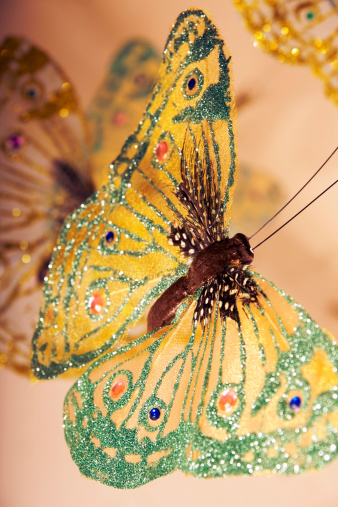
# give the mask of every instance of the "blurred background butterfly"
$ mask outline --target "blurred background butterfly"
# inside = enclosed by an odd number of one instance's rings
[[[85,115],[73,87],[59,66],[46,53],[23,38],[11,37],[5,40],[0,48],[1,140],[0,164],[2,217],[0,228],[1,284],[0,299],[0,362],[20,373],[29,374],[30,343],[37,320],[41,299],[41,290],[55,242],[64,219],[91,195],[94,190],[107,182],[109,164],[117,154],[127,136],[139,121],[155,80],[160,59],[153,47],[145,41],[137,40],[127,43],[113,60]],[[280,187],[266,173],[242,170],[239,184],[240,188],[234,214],[234,226],[253,225],[262,223],[277,207],[281,196]],[[245,107],[253,98],[243,93],[240,101]],[[132,331],[134,335],[145,331],[145,321]]]
[[[64,219],[91,195],[96,185],[100,186],[106,177],[106,167],[119,150],[127,130],[136,126],[145,104],[158,69],[159,58],[150,45],[142,41],[133,41],[127,44],[112,62],[108,73],[89,107],[87,120],[71,84],[60,68],[46,53],[23,38],[9,36],[0,47],[0,131],[1,139],[0,162],[1,194],[0,254],[1,270],[0,313],[0,343],[1,363],[21,373],[29,374],[30,345],[41,302],[41,290],[55,242]]]
[[[338,5],[336,0],[292,1],[293,2],[262,0],[235,0],[234,2],[243,17],[246,26],[254,36],[255,44],[271,54],[282,63],[309,65],[315,75],[324,80],[325,94],[338,106]]]
[[[98,358],[71,388],[65,400],[64,415],[65,436],[73,458],[83,475],[118,488],[134,488],[178,469],[198,477],[262,474],[295,474],[320,468],[337,456],[338,402],[338,348],[331,333],[321,330],[298,303],[252,269],[253,254],[247,239],[240,233],[229,239],[231,208],[237,176],[236,114],[231,83],[231,58],[213,22],[203,11],[193,9],[182,12],[169,34],[158,77],[143,118],[112,165],[110,181],[66,219],[54,251],[44,290],[41,317],[33,340],[32,373],[39,379],[53,378],[73,367],[80,368]],[[150,308],[147,335],[127,342],[128,332]]]

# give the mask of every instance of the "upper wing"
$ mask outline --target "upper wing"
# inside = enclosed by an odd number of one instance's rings
[[[70,83],[58,66],[42,51],[23,38],[9,37],[3,43],[0,49],[0,174],[1,184],[0,197],[0,257],[1,279],[0,302],[0,346],[2,361],[19,371],[29,373],[30,345],[36,324],[41,301],[42,285],[58,233],[65,217],[90,195],[93,189],[90,182],[88,161],[86,155],[87,133],[82,112]]]
[[[124,46],[112,61],[108,72],[90,104],[87,115],[93,134],[93,140],[91,158],[96,169],[93,174],[97,188],[108,182],[108,168],[110,163],[118,154],[129,134],[137,125],[149,100],[151,91],[160,65],[160,57],[151,45],[141,39],[131,41]]]
[[[192,324],[196,300],[186,301],[176,322],[96,361],[71,389],[66,397],[64,411],[65,436],[74,460],[84,475],[114,487],[134,488],[177,469],[199,477],[277,473],[295,474],[322,467],[337,455],[338,404],[337,399],[337,382],[338,350],[331,338],[313,322],[303,309],[284,293],[258,275],[248,270],[260,288],[259,305],[237,300],[238,323],[231,319],[221,320],[218,310],[214,310],[206,328]]]
[[[63,227],[45,286],[41,317],[34,339],[32,367],[35,375],[41,378],[51,378],[71,367],[79,366],[93,359],[113,345],[129,328],[137,322],[159,294],[188,269],[177,249],[167,241],[176,212],[181,206],[175,192],[181,181],[180,165],[182,148],[187,131],[194,139],[202,139],[208,156],[210,175],[214,180],[224,207],[224,228],[228,227],[236,174],[235,139],[235,110],[230,87],[230,59],[225,53],[224,44],[212,22],[201,10],[189,10],[180,15],[168,39],[153,96],[136,131],[126,142],[121,153],[111,167],[110,182],[70,217]]]

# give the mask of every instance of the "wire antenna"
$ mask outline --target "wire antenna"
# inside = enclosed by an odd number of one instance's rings
[[[252,235],[249,237],[249,241],[250,240],[258,233],[285,209],[300,193],[312,180],[321,170],[333,156],[336,152],[338,149],[338,145],[335,149],[319,168],[312,176],[299,190],[282,208],[278,211],[264,224]],[[302,209],[306,209],[306,206],[305,208]]]
[[[254,250],[261,245],[279,231],[289,223],[300,214],[313,203],[318,199],[331,188],[338,182],[338,179],[334,182],[328,187],[320,194],[304,207],[297,213],[291,218],[276,230],[262,241],[254,247],[251,249]]]

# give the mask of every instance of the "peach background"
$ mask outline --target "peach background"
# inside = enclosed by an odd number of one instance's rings
[[[199,480],[176,473],[133,491],[118,491],[82,478],[72,461],[63,438],[62,421],[62,403],[70,382],[57,380],[31,386],[27,380],[1,370],[0,503],[3,507],[113,506],[196,506],[208,504],[239,506],[338,506],[338,461],[321,472],[310,476],[286,478],[282,477],[235,478],[212,480]],[[315,171],[337,144],[338,117],[336,107],[324,97],[322,82],[311,75],[309,69],[285,66],[253,47],[251,37],[245,30],[230,0],[200,0],[198,5],[211,13],[233,55],[235,91],[251,90],[255,99],[240,115],[238,123],[240,160],[268,171],[283,184],[287,195],[291,195]],[[179,12],[190,6],[190,2],[179,0],[160,1],[146,0],[117,2],[113,0],[11,0],[1,6],[0,37],[10,34],[25,35],[50,53],[60,63],[77,88],[83,103],[87,105],[101,79],[110,58],[129,37],[146,36],[161,52],[171,26]],[[337,186],[315,205],[256,252],[256,268],[296,298],[320,324],[338,336],[338,279]],[[294,208],[286,214],[287,218],[337,177],[338,155]]]

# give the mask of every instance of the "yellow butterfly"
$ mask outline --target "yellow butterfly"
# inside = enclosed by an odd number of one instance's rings
[[[159,58],[148,43],[136,40],[127,44],[112,62],[110,70],[91,103],[87,120],[69,80],[55,62],[44,52],[23,38],[9,36],[0,47],[0,169],[1,191],[0,256],[1,286],[0,295],[0,363],[9,367],[20,373],[29,374],[31,340],[35,329],[41,302],[42,286],[56,239],[66,216],[80,205],[94,190],[93,179],[98,187],[107,176],[102,168],[108,166],[111,159],[117,155],[122,145],[121,135],[125,135],[125,131],[136,126],[146,104],[158,65]],[[94,142],[90,142],[89,130],[93,132]]]
[[[111,168],[111,180],[66,220],[54,253],[45,289],[41,317],[34,339],[32,368],[36,378],[51,378],[67,370],[98,358],[78,380],[66,396],[64,414],[65,436],[73,458],[84,475],[118,488],[133,488],[178,469],[199,477],[270,473],[294,474],[322,467],[336,456],[338,419],[337,388],[338,350],[331,336],[319,328],[300,305],[250,268],[253,256],[248,240],[241,234],[228,238],[230,213],[237,173],[236,140],[236,112],[231,89],[231,59],[213,22],[202,10],[190,9],[179,16],[168,38],[152,98],[136,131],[129,138]],[[126,338],[128,332],[149,309],[147,335],[129,342]],[[119,349],[104,354],[112,345]]]
[[[315,75],[321,78],[324,82],[326,95],[338,106],[338,26],[337,22],[338,6],[336,0],[308,1],[297,0],[292,2],[263,0],[233,0],[236,6],[242,15],[246,26],[253,34],[256,42],[259,46],[276,57],[281,62],[296,64],[309,65]]]

